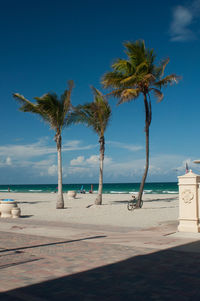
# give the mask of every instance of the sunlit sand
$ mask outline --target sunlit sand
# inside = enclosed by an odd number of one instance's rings
[[[65,209],[56,209],[56,194],[52,193],[0,193],[0,199],[9,198],[15,199],[21,209],[22,218],[23,217],[34,220],[66,222],[89,224],[134,227],[144,228],[158,225],[161,223],[177,221],[178,217],[178,194],[145,194],[143,198],[144,202],[142,209],[132,211],[128,211],[127,206],[127,202],[131,200],[131,194],[103,194],[103,204],[99,206],[94,204],[97,194],[77,194],[76,199],[69,199],[66,193],[64,195],[65,205]]]

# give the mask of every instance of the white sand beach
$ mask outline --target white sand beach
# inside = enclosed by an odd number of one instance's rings
[[[145,228],[156,226],[162,223],[177,221],[178,217],[178,194],[145,194],[143,198],[144,202],[143,207],[140,209],[132,211],[128,211],[127,206],[127,202],[132,199],[130,194],[103,194],[103,204],[99,206],[94,204],[97,194],[77,194],[76,199],[69,199],[66,193],[64,195],[65,205],[65,209],[56,209],[56,199],[57,195],[53,193],[0,193],[0,199],[12,198],[18,202],[18,205],[21,209],[22,218],[23,217],[34,220],[53,221],[79,223],[86,224],[104,225]]]

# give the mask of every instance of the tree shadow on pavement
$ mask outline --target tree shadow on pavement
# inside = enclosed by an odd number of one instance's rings
[[[73,243],[75,242],[89,240],[101,238],[105,238],[107,236],[103,235],[97,235],[99,236],[94,236],[77,239],[64,241],[62,241],[56,242],[43,244],[31,245],[16,248],[12,248],[2,249],[0,251],[0,255],[1,257],[1,253],[6,252],[22,250],[38,248],[39,247],[44,247],[56,245],[60,245],[69,243]]]

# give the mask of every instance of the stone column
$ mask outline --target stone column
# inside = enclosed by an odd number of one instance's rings
[[[179,181],[179,222],[178,231],[183,232],[200,232],[199,215],[199,196],[198,192],[200,180],[200,176],[196,174],[195,174],[190,170],[187,174],[178,177]]]

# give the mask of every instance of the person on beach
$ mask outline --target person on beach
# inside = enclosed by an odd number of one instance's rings
[[[90,193],[92,194],[93,192],[93,185],[91,183],[91,188],[89,192]]]
[[[85,190],[83,185],[82,184],[80,191],[80,193],[85,194],[86,191]]]

